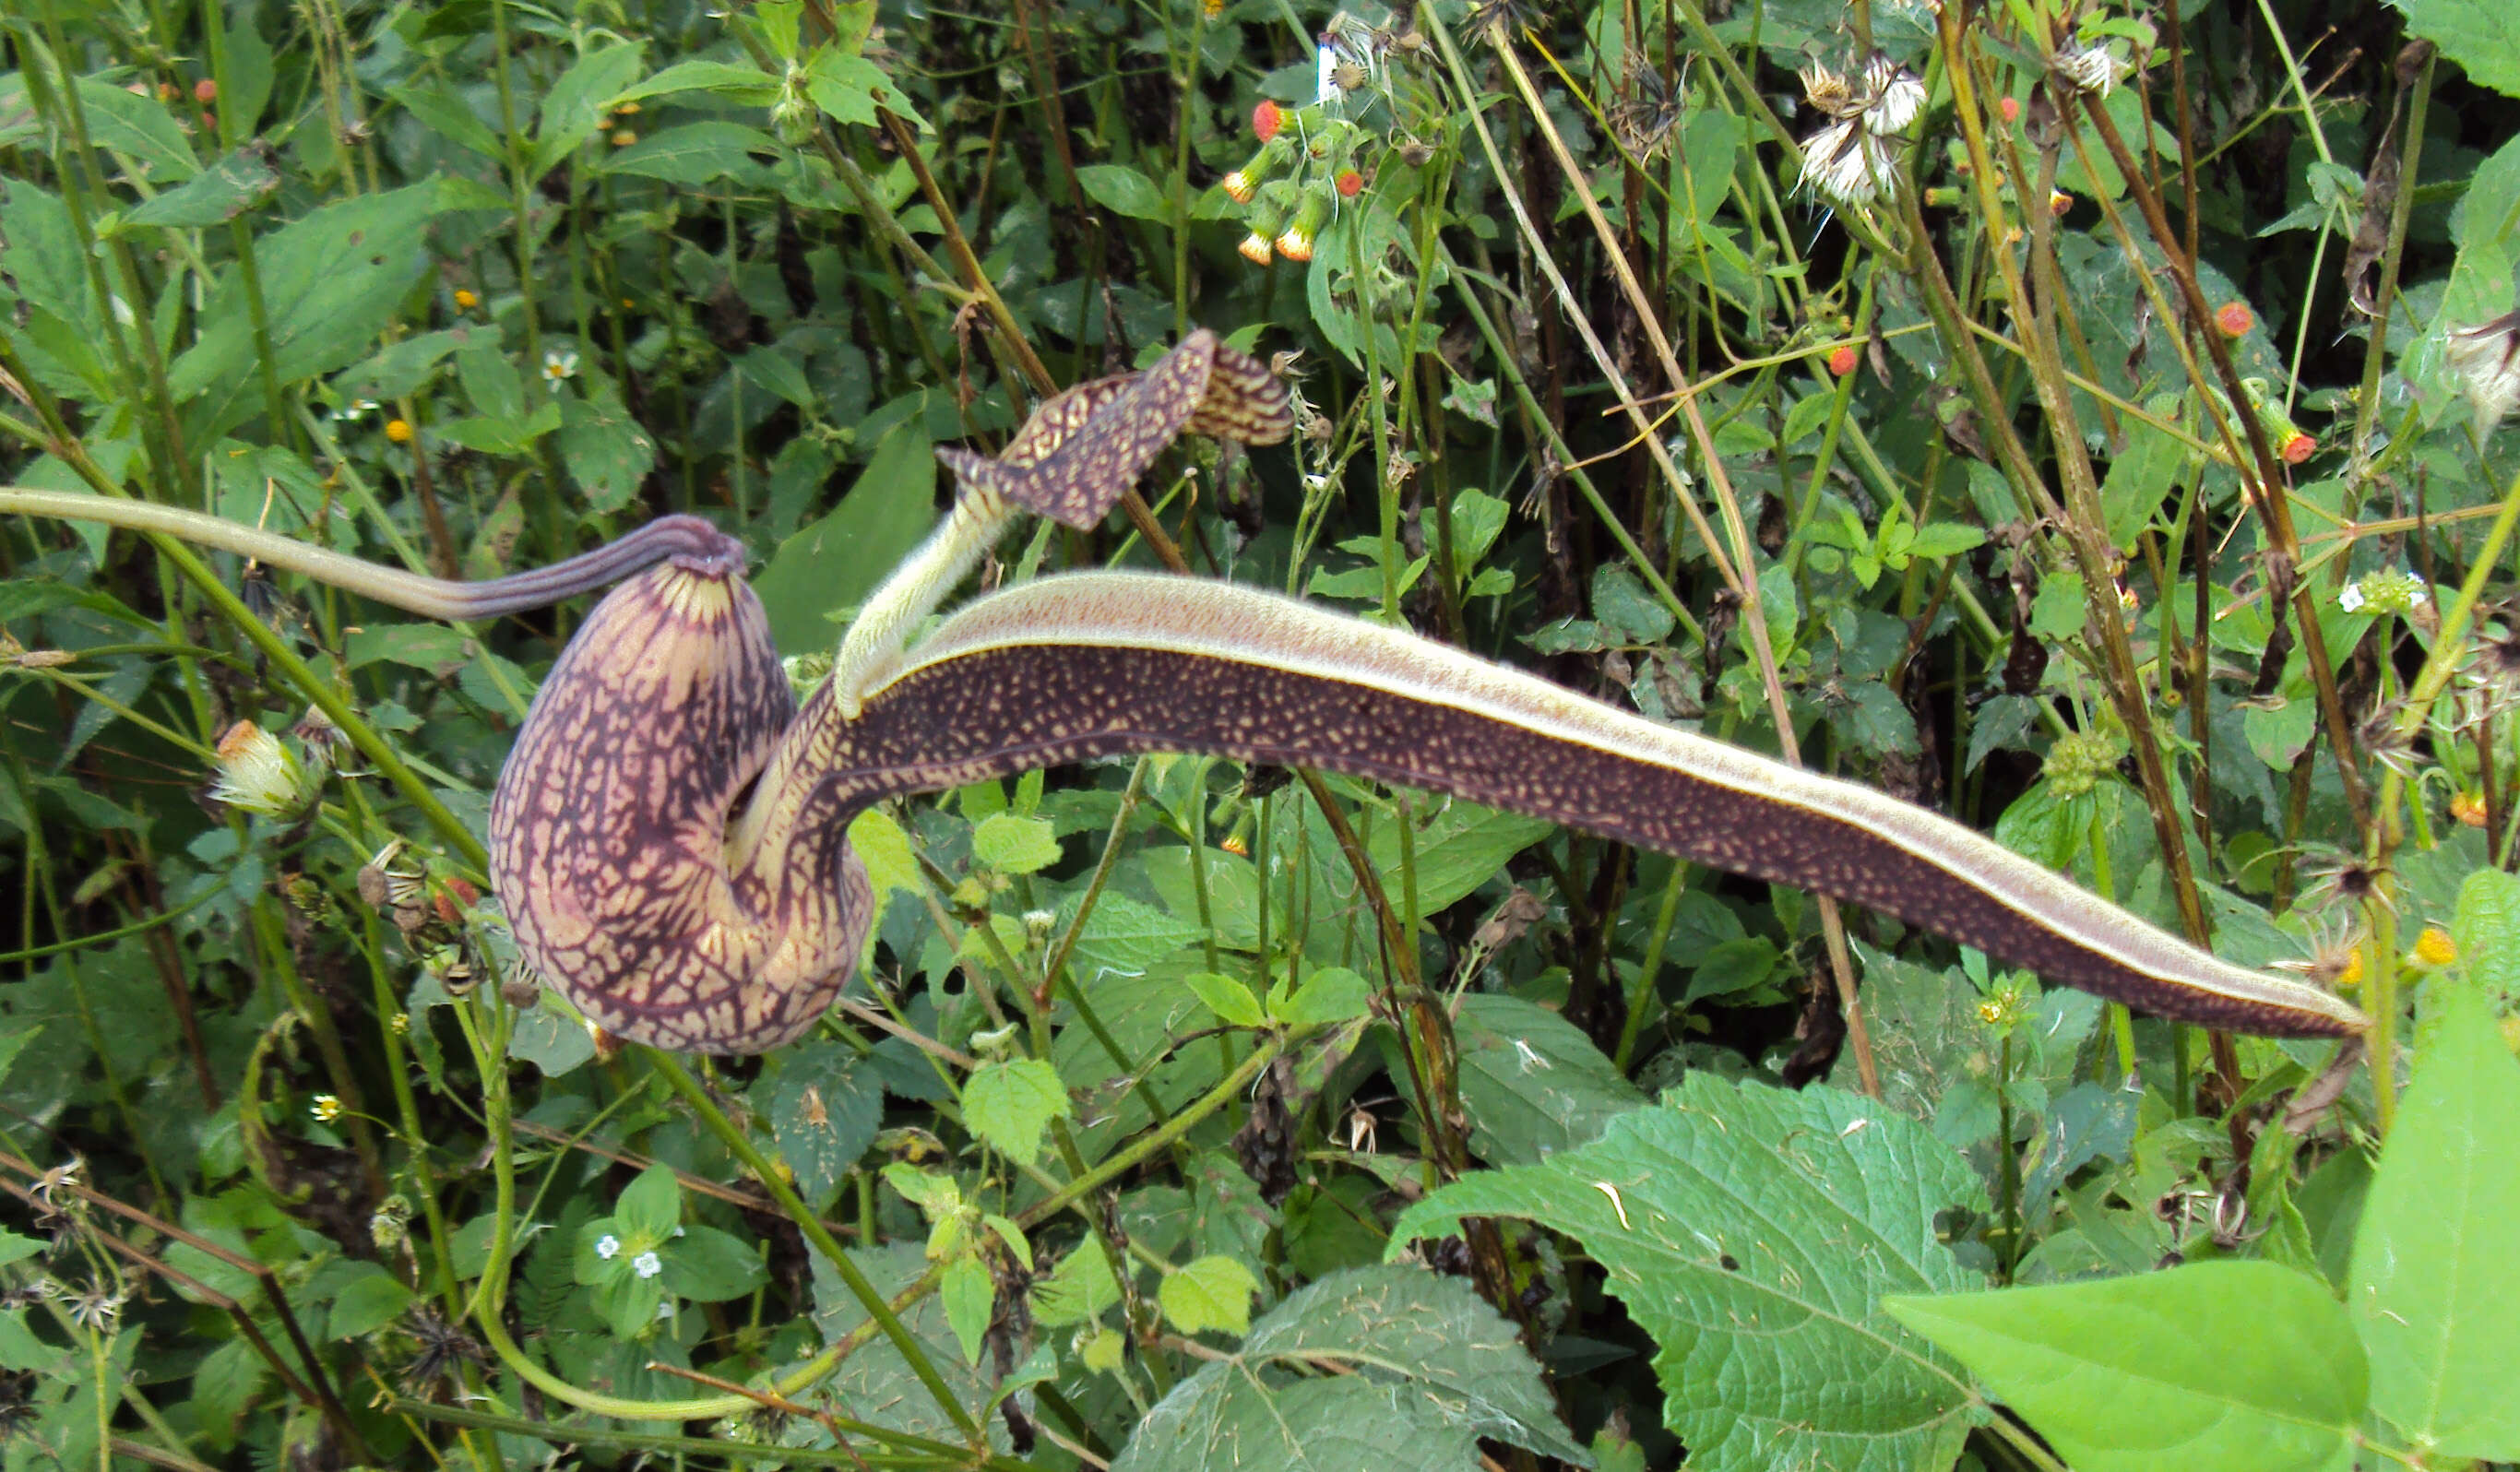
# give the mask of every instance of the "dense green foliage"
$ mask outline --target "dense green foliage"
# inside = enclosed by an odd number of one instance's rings
[[[765,1058],[678,1059],[607,1046],[514,961],[479,838],[511,734],[583,607],[449,628],[179,544],[16,516],[0,532],[0,1467],[666,1465],[1208,1468],[2305,1468],[2520,1461],[2520,1032],[2515,569],[2520,39],[2497,0],[1978,6],[1823,0],[1455,0],[1335,13],[1316,0],[908,3],[0,1],[0,480],[199,509],[410,569],[476,579],[551,561],[672,511],[738,534],[799,687],[948,495],[935,445],[999,446],[1045,391],[1148,362],[1198,325],[1276,364],[1300,395],[1296,440],[1244,454],[1187,440],[1104,529],[1023,528],[981,575],[1164,564],[1310,597],[1939,808],[2243,964],[2293,964],[2372,1012],[2367,1048],[2226,1038],[2138,1017],[1875,917],[1461,803],[1184,757],[1061,770],[872,811],[851,831],[886,905],[853,1002]]]

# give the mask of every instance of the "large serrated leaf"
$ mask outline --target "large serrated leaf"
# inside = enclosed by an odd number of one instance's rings
[[[2372,1181],[2353,1253],[2347,1301],[2371,1359],[2371,1403],[2380,1414],[2447,1458],[2520,1459],[2520,1396],[2514,1395],[2513,1368],[2520,1357],[2520,1076],[2483,997],[2471,988],[2455,992],[2418,1069]]]
[[[1896,1316],[1961,1359],[2082,1472],[2144,1472],[2163,1467],[2214,1468],[2218,1472],[2312,1472],[2347,1464],[2365,1401],[2365,1367],[2343,1310],[2318,1278],[2264,1262],[2215,1262],[2156,1273],[1934,1299],[1899,1299],[1889,1306]]]
[[[284,385],[345,366],[363,355],[428,265],[426,223],[443,207],[442,190],[433,182],[331,203],[257,241],[254,252],[270,354],[270,376]],[[231,268],[200,310],[201,332],[195,343],[168,370],[168,391],[180,403],[201,394],[190,434],[208,439],[260,411],[263,376],[250,370],[261,350],[257,324],[242,274]]]
[[[960,1443],[963,1438],[891,1342],[878,1331],[846,1358],[832,1376],[806,1394],[811,1403],[844,1415],[902,1432]],[[995,1388],[995,1375],[968,1362],[949,1326],[941,1298],[930,1292],[899,1312],[900,1321],[958,1402],[968,1407],[986,1405]],[[894,1300],[929,1268],[922,1248],[914,1242],[897,1242],[881,1248],[850,1250],[847,1255],[880,1296]],[[813,1318],[829,1344],[864,1326],[867,1314],[827,1261],[817,1255],[812,1264],[816,1308]],[[1004,1420],[991,1416],[986,1424],[991,1444],[1003,1452],[1009,1445]]]
[[[1142,1422],[1112,1472],[1463,1472],[1478,1465],[1477,1438],[1489,1438],[1589,1467],[1592,1459],[1563,1431],[1537,1365],[1519,1346],[1513,1327],[1485,1305],[1464,1281],[1387,1264],[1339,1273],[1298,1291],[1257,1321],[1238,1352],[1181,1382]],[[1298,1372],[1323,1363],[1345,1366],[1354,1373],[1330,1379],[1298,1379]]]
[[[794,1171],[798,1191],[811,1206],[827,1207],[846,1174],[871,1143],[880,1123],[883,1090],[878,1069],[846,1047],[835,1043],[808,1042],[788,1050],[771,1087],[768,1111],[781,1157]]]
[[[1455,1027],[1462,1102],[1471,1124],[1473,1147],[1481,1159],[1497,1164],[1536,1164],[1545,1157],[1596,1139],[1613,1119],[1648,1102],[1583,1032],[1557,1013],[1521,999],[1504,995],[1463,996]]]
[[[1546,1164],[1469,1176],[1410,1208],[1393,1229],[1393,1245],[1454,1230],[1465,1216],[1525,1217],[1573,1237],[1608,1271],[1610,1288],[1662,1348],[1655,1361],[1666,1395],[1665,1418],[1703,1472],[1763,1472],[1782,1465],[1883,1472],[1951,1464],[1973,1415],[1971,1392],[1951,1360],[1885,1316],[1877,1302],[1885,1293],[1953,1291],[1979,1286],[1936,1236],[1935,1217],[1950,1207],[1984,1208],[1984,1184],[1964,1161],[1917,1125],[1861,1097],[1820,1086],[1798,1093],[1693,1074],[1655,1106],[1619,1116],[1598,1142],[1552,1157]]]
[[[2406,16],[2408,32],[2433,42],[2476,83],[2520,98],[2520,14],[2502,0],[2391,0]]]
[[[1071,1117],[1071,1108],[1063,1084],[1051,1064],[1035,1059],[1017,1059],[985,1064],[972,1072],[963,1091],[964,1121],[974,1135],[1012,1158],[1028,1164],[1038,1153],[1042,1135],[1052,1120]]]

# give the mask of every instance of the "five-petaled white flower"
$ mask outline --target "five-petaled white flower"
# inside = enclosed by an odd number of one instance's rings
[[[600,1259],[610,1260],[620,1252],[621,1245],[616,1236],[608,1233],[599,1238],[594,1248]]]
[[[655,1277],[661,1271],[661,1260],[655,1252],[652,1250],[642,1253],[632,1261],[632,1268],[642,1279]]]
[[[547,379],[556,384],[575,376],[579,363],[579,355],[574,350],[549,349],[545,353],[544,372]]]

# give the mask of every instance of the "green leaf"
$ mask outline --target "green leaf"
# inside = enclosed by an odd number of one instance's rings
[[[2051,641],[2070,640],[2081,636],[2087,614],[2085,586],[2079,574],[2053,573],[2044,579],[2034,600],[2028,625],[2033,634]]]
[[[2410,34],[2434,42],[2443,55],[2459,66],[2471,80],[2509,96],[2520,97],[2520,15],[2500,0],[2390,0],[2407,17],[2406,27]]]
[[[1462,1279],[1438,1276],[1417,1268],[1388,1265],[1340,1272],[1299,1290],[1258,1320],[1237,1353],[1206,1364],[1175,1387],[1141,1422],[1112,1472],[1454,1472],[1477,1464],[1477,1440],[1487,1438],[1589,1467],[1592,1458],[1566,1435],[1537,1366],[1507,1323]],[[1349,1367],[1353,1374],[1322,1377],[1309,1368],[1320,1361]]]
[[[143,166],[146,175],[158,178],[189,179],[200,170],[190,143],[167,107],[153,95],[137,94],[91,77],[82,77],[76,83],[89,136],[97,147],[125,156]]]
[[[1412,818],[1418,825],[1414,837],[1416,894],[1419,915],[1432,915],[1498,876],[1509,859],[1556,830],[1546,821],[1453,800],[1429,805],[1422,800],[1412,805]],[[1402,847],[1396,824],[1374,823],[1366,848],[1395,908],[1403,902]],[[1331,854],[1345,883],[1344,861]]]
[[[2123,551],[2131,548],[2161,507],[2185,460],[2185,448],[2165,431],[2147,421],[2127,420],[2125,450],[2111,461],[2100,488],[2103,521],[2112,545]],[[2177,402],[2166,396],[2155,401],[2166,414]]]
[[[2422,1054],[2372,1181],[2353,1252],[2347,1303],[2371,1358],[2371,1405],[2404,1433],[2449,1459],[2520,1460],[2520,1398],[2513,1394],[2513,1368],[2520,1360],[2520,1072],[2482,994],[2465,986],[2452,991],[2428,1049]]]
[[[1262,1285],[1241,1262],[1228,1255],[1203,1256],[1165,1275],[1158,1288],[1158,1302],[1166,1320],[1186,1336],[1217,1331],[1240,1337],[1249,1329],[1251,1301]]]
[[[1490,1164],[1530,1165],[1558,1152],[1597,1139],[1614,1118],[1648,1103],[1645,1093],[1628,1081],[1583,1032],[1555,1012],[1519,998],[1501,994],[1473,994],[1462,997],[1456,1024],[1462,1101],[1471,1121],[1473,1149]]]
[[[1277,1004],[1273,993],[1273,1009],[1280,1021],[1299,1031],[1340,1024],[1366,1015],[1371,1008],[1372,986],[1361,974],[1344,967],[1325,967],[1312,970],[1292,996]]]
[[[2452,933],[2461,962],[2470,981],[2502,999],[2520,999],[2520,878],[2491,867],[2473,870],[2459,886]]]
[[[1987,535],[1981,528],[1954,522],[1932,522],[1913,530],[1906,550],[1910,558],[1947,558],[1968,552],[1984,544]]]
[[[1015,1059],[983,1065],[972,1073],[963,1089],[964,1121],[975,1136],[1014,1160],[1028,1163],[1038,1156],[1042,1134],[1052,1120],[1072,1117],[1066,1091],[1053,1065],[1037,1059]]]
[[[778,647],[789,653],[830,649],[837,645],[841,629],[825,616],[861,602],[884,575],[925,537],[934,520],[935,461],[922,424],[911,420],[895,426],[878,443],[871,462],[836,510],[784,541],[754,582]]]
[[[558,444],[564,467],[583,492],[590,510],[608,514],[627,507],[655,462],[656,447],[653,440],[618,400],[568,398],[561,401],[561,424]]]
[[[1099,898],[1075,943],[1074,959],[1085,966],[1140,971],[1199,940],[1206,933],[1193,919],[1166,912],[1107,889]],[[1073,918],[1074,902],[1061,906],[1062,918]],[[1187,855],[1187,849],[1167,851]]]
[[[878,1332],[843,1360],[827,1385],[833,1405],[846,1405],[850,1416],[891,1429],[963,1444],[963,1434],[944,1414],[888,1339]],[[947,1321],[941,1294],[926,1294],[899,1314],[901,1323],[925,1354],[955,1399],[966,1406],[986,1405],[992,1393],[992,1378],[973,1372]],[[930,1269],[918,1243],[904,1242],[878,1249],[850,1249],[846,1255],[881,1296],[894,1299]],[[814,1322],[828,1344],[862,1329],[868,1316],[826,1260],[814,1254],[812,1266],[816,1307]],[[993,1416],[988,1420],[991,1444],[1002,1451],[1008,1447],[1004,1422]]]
[[[819,109],[840,123],[876,126],[878,107],[893,112],[922,132],[930,129],[878,66],[849,51],[826,45],[817,52],[808,73],[807,94]]]
[[[977,1364],[994,1309],[995,1281],[986,1264],[975,1254],[964,1254],[943,1266],[938,1293],[948,1322],[961,1347],[967,1363]]]
[[[2270,1263],[2226,1261],[2127,1277],[1936,1298],[1898,1298],[1884,1304],[1894,1316],[1969,1364],[1996,1396],[2025,1417],[2080,1472],[2150,1472],[2166,1466],[2212,1468],[2219,1472],[2308,1472],[2350,1464],[2355,1429],[2364,1413],[2367,1371],[2344,1311],[2318,1279]]]
[[[543,96],[529,166],[532,177],[538,179],[601,128],[614,100],[636,80],[644,64],[644,43],[623,42],[582,55]]]
[[[1058,1263],[1050,1274],[1036,1279],[1032,1292],[1034,1317],[1044,1327],[1066,1327],[1095,1319],[1121,1300],[1119,1285],[1098,1238],[1085,1236]]]
[[[1265,1024],[1266,1018],[1260,1000],[1247,984],[1236,978],[1210,972],[1193,972],[1187,979],[1188,986],[1212,1012],[1229,1025],[1247,1028],[1257,1028]]]
[[[582,1020],[553,1004],[544,1004],[519,1014],[510,1037],[509,1055],[530,1062],[547,1078],[558,1078],[584,1064],[594,1056],[597,1045]]]
[[[1985,1209],[1985,1188],[1975,1170],[1917,1124],[1864,1098],[1818,1085],[1799,1093],[1692,1072],[1657,1105],[1620,1115],[1598,1142],[1526,1166],[1465,1177],[1407,1210],[1392,1231],[1394,1252],[1414,1238],[1448,1233],[1468,1216],[1521,1216],[1575,1238],[1607,1272],[1609,1288],[1661,1348],[1655,1362],[1665,1393],[1665,1422],[1688,1447],[1697,1472],[1761,1472],[1782,1465],[1827,1466],[1841,1472],[1898,1472],[1952,1463],[1974,1412],[1968,1389],[1949,1360],[1879,1311],[1883,1293],[1959,1290],[1977,1285],[1937,1236],[1935,1218],[1949,1208]]]
[[[1076,179],[1091,199],[1114,212],[1135,218],[1163,222],[1170,218],[1169,203],[1162,190],[1138,170],[1122,164],[1087,164],[1076,168]]]
[[[504,161],[507,154],[496,133],[465,101],[443,86],[403,85],[385,88],[387,96],[408,111],[431,132],[490,160]]]
[[[254,252],[269,329],[273,374],[284,386],[344,366],[363,356],[428,268],[428,221],[441,209],[441,191],[432,183],[335,202],[258,240]],[[222,276],[202,310],[198,340],[168,370],[168,390],[178,403],[204,396],[191,411],[201,439],[208,439],[260,411],[262,375],[251,368],[257,355],[253,317],[240,273],[232,268]]]
[[[764,174],[765,158],[775,159],[785,152],[771,136],[759,129],[723,119],[708,119],[670,127],[609,154],[603,159],[602,172],[646,177],[694,188],[724,178],[754,182]]]
[[[973,857],[978,863],[1008,873],[1032,874],[1058,862],[1062,852],[1050,820],[1023,817],[1001,811],[974,825],[970,839]]]
[[[774,97],[778,79],[755,67],[709,60],[693,60],[677,63],[629,87],[615,96],[615,103],[685,92],[703,92],[722,100],[747,106],[764,106]]]
[[[667,1292],[698,1303],[724,1302],[747,1295],[769,1279],[758,1249],[739,1237],[715,1227],[694,1224],[663,1247],[661,1286]]]
[[[680,1184],[672,1168],[659,1164],[649,1167],[621,1193],[614,1213],[624,1235],[634,1235],[654,1242],[666,1238],[681,1220]]]
[[[1592,606],[1596,619],[1641,644],[1658,643],[1668,637],[1676,624],[1671,612],[1649,593],[1641,579],[1625,563],[1606,563],[1595,572],[1592,585]]]
[[[882,1173],[887,1183],[931,1219],[960,1211],[963,1200],[960,1186],[951,1177],[922,1170],[903,1162],[896,1162],[885,1167]]]
[[[258,204],[278,191],[281,180],[271,164],[268,150],[248,146],[234,153],[182,185],[137,206],[124,217],[127,224],[192,228],[219,225]]]
[[[882,1087],[878,1071],[844,1045],[829,1042],[805,1042],[786,1051],[772,1086],[767,1109],[781,1157],[795,1173],[795,1185],[807,1203],[819,1209],[828,1206],[845,1177],[870,1145],[881,1122]]]
[[[335,1295],[327,1330],[334,1340],[346,1340],[369,1334],[394,1321],[415,1299],[415,1292],[375,1264],[358,1264],[358,1274]]]

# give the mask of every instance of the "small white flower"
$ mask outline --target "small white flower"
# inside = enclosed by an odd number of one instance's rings
[[[614,1234],[608,1233],[599,1238],[594,1248],[599,1258],[608,1261],[615,1257],[621,1249],[621,1244]]]
[[[1550,1070],[1553,1067],[1547,1058],[1540,1054],[1521,1039],[1514,1039],[1513,1044],[1518,1059],[1520,1072],[1527,1074],[1535,1069]]]
[[[369,414],[376,412],[380,406],[374,399],[357,398],[344,405],[332,411],[329,417],[334,423],[355,423]]]
[[[661,1260],[654,1251],[651,1250],[642,1253],[633,1259],[632,1266],[638,1276],[644,1279],[655,1277],[661,1271]]]
[[[545,354],[544,371],[547,380],[555,384],[575,376],[580,361],[578,353],[573,350],[548,349]]]
[[[2358,581],[2348,584],[2340,590],[2337,599],[2340,608],[2348,612],[2360,611],[2364,606],[2364,598],[2361,583]]]

